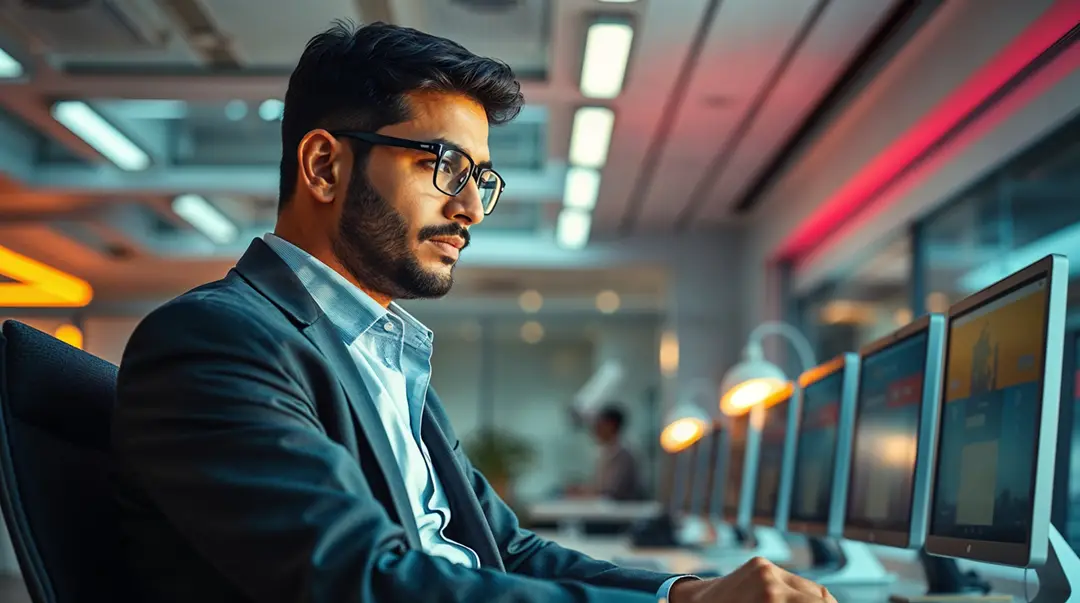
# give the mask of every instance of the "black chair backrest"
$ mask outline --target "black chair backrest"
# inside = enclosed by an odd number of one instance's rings
[[[27,587],[35,603],[120,602],[116,576],[119,571],[119,522],[110,487],[110,427],[115,398],[117,367],[21,323],[9,320],[3,324],[0,339],[0,504]]]

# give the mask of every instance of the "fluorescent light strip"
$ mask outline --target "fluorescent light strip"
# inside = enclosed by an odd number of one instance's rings
[[[595,207],[598,197],[601,180],[601,173],[596,169],[573,166],[567,170],[565,182],[564,199],[564,207],[587,211],[592,211]]]
[[[568,249],[581,249],[587,244],[591,225],[591,214],[585,211],[565,207],[559,214],[556,231],[556,241],[559,246]]]
[[[12,79],[21,77],[24,73],[23,66],[17,60],[0,48],[0,79]]]
[[[203,197],[193,194],[186,194],[175,197],[172,203],[172,208],[175,213],[186,221],[194,228],[216,244],[227,244],[235,241],[238,235],[238,228],[219,210]]]
[[[53,105],[52,114],[54,118],[120,168],[127,171],[139,171],[147,168],[150,164],[150,157],[141,149],[86,104],[80,101],[61,101]]]
[[[621,91],[626,71],[633,38],[633,28],[627,23],[606,22],[602,21],[590,26],[587,33],[580,85],[580,89],[583,95],[589,98],[615,98]]]
[[[614,113],[611,109],[604,107],[582,107],[576,111],[573,122],[569,156],[571,164],[579,166],[598,168],[603,166],[607,159],[614,123]]]

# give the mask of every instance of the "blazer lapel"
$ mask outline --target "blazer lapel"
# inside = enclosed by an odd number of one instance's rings
[[[409,545],[416,550],[422,549],[418,531],[401,472],[377,411],[357,368],[333,326],[294,274],[275,252],[260,239],[255,239],[237,264],[236,271],[286,314],[322,353],[343,387],[356,423],[372,449],[390,494],[392,505],[405,532]]]
[[[429,453],[434,471],[439,477],[451,509],[451,522],[468,538],[463,538],[463,543],[472,548],[479,558],[482,567],[492,568],[505,571],[501,556],[481,506],[471,486],[471,478],[456,461],[455,453],[427,406],[423,414],[421,435]]]
[[[418,529],[401,472],[382,423],[381,419],[355,364],[330,321],[324,315],[303,331],[305,336],[325,355],[343,387],[358,425],[372,449],[387,484],[393,504],[410,546],[418,550],[422,550]]]

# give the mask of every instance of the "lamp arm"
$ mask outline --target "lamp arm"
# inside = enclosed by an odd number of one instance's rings
[[[815,355],[809,342],[801,332],[790,324],[778,321],[772,321],[759,324],[750,334],[748,348],[754,348],[761,349],[761,343],[764,338],[770,335],[780,335],[789,341],[799,358],[803,370],[808,370],[817,364]]]

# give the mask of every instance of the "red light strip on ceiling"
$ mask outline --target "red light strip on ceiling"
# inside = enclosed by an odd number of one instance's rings
[[[1080,22],[1080,0],[1062,0],[1057,3],[982,68],[863,168],[796,228],[779,247],[776,257],[797,261],[807,256],[834,236],[858,213],[871,203],[914,162],[923,156],[949,132],[1024,68],[1064,36]]]

